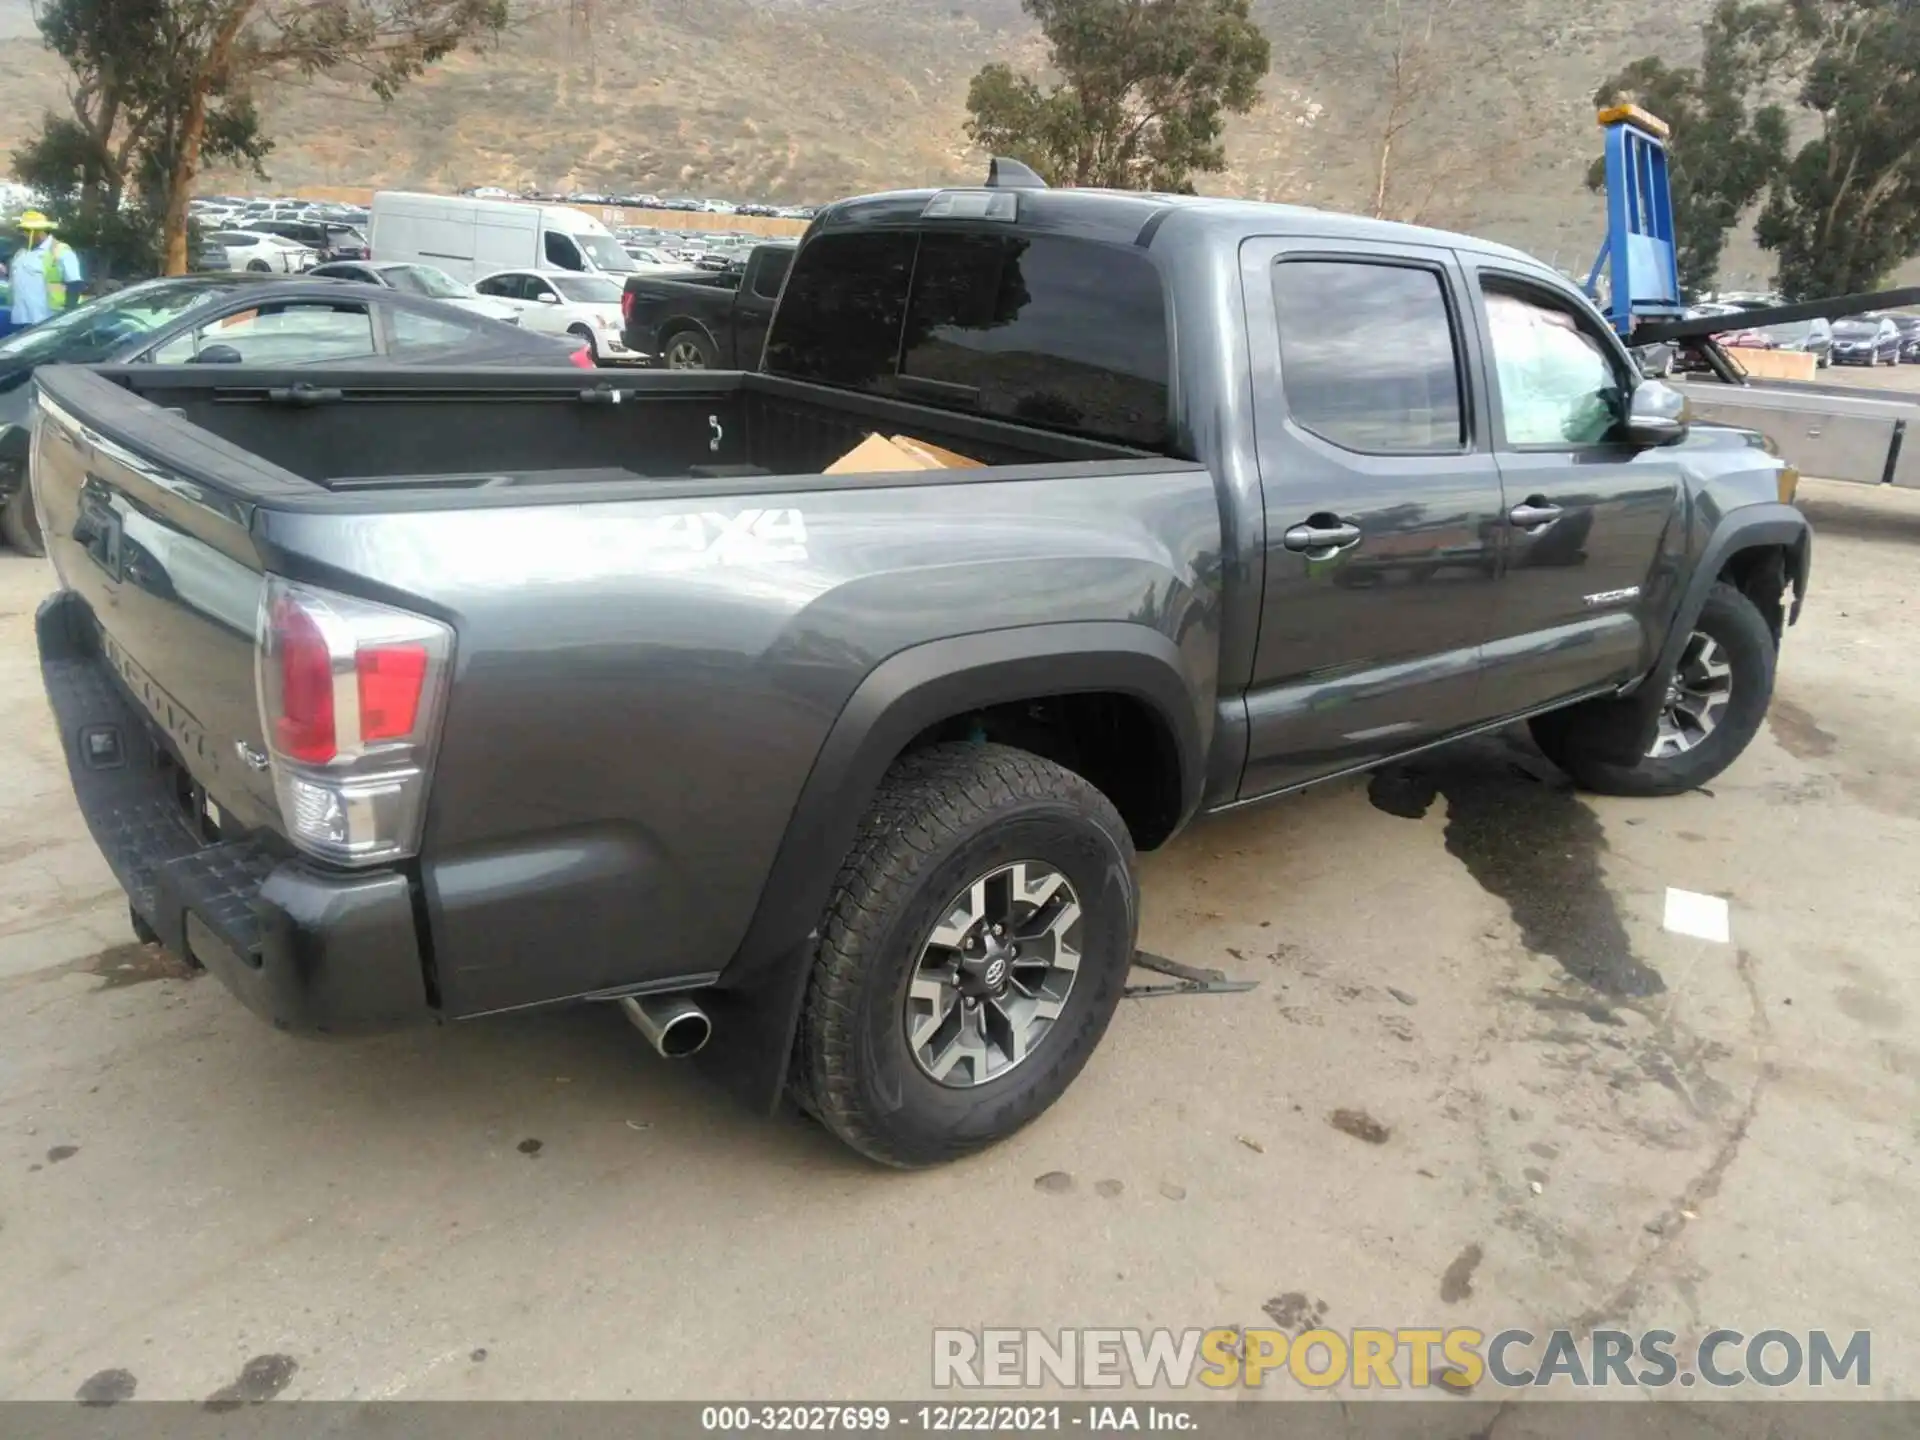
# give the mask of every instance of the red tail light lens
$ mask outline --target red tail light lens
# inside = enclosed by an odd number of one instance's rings
[[[634,304],[634,297],[631,292],[623,290],[621,297],[620,305],[624,323],[631,324]]]
[[[591,355],[591,347],[583,347],[574,351],[569,358],[569,363],[580,369],[592,370],[596,368]]]
[[[289,757],[309,763],[324,763],[335,757],[336,742],[332,661],[327,642],[315,618],[283,595],[272,605],[271,620],[273,645],[278,657],[279,705],[273,728],[275,747]]]
[[[429,661],[427,650],[423,645],[397,645],[356,651],[356,660],[360,709],[360,730],[362,742],[403,739],[414,731]]]
[[[261,731],[267,742],[276,796],[288,838],[312,855],[329,862],[348,865],[379,863],[417,853],[440,716],[450,690],[453,632],[442,621],[269,575],[260,618],[256,659]]]

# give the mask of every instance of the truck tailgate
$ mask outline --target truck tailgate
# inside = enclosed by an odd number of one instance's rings
[[[277,886],[285,903],[308,874],[284,838],[256,696],[253,654],[264,578],[251,535],[249,486],[305,483],[268,470],[212,436],[182,425],[156,425],[117,388],[92,375],[64,371],[38,396],[31,471],[48,549],[62,588],[42,606],[37,623],[43,675],[84,817],[140,919],[175,952],[213,968],[249,1003],[283,1025],[298,1025],[301,997],[268,993],[262,954],[298,946],[298,922],[260,897]],[[224,475],[235,481],[231,491],[213,488],[204,477]],[[405,880],[388,874],[365,882],[390,889]],[[417,956],[412,963],[412,991],[421,987]]]

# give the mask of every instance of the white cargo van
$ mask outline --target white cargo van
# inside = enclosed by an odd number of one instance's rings
[[[414,261],[434,265],[466,283],[509,269],[596,273],[624,277],[638,268],[609,230],[594,218],[574,209],[514,202],[399,192],[378,192],[372,200],[370,243],[375,260]]]

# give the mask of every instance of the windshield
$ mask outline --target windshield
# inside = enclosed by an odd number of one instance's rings
[[[620,304],[623,289],[614,282],[601,276],[579,275],[549,275],[547,277],[568,301],[580,303],[603,304]]]
[[[444,299],[466,298],[472,294],[471,290],[437,267],[414,264],[387,267],[383,273],[393,288],[429,298]]]
[[[1833,326],[1833,333],[1837,336],[1851,339],[1870,338],[1878,334],[1879,330],[1878,322],[1855,321],[1840,321]]]
[[[138,285],[88,303],[0,343],[0,360],[33,362],[90,363],[102,361],[128,341],[157,330],[185,312],[226,293],[229,287],[161,280]]]
[[[575,234],[570,237],[599,269],[609,272],[622,273],[634,272],[638,267],[612,236],[597,234]]]

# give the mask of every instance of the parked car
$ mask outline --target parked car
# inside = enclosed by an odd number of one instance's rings
[[[1901,345],[1900,332],[1890,316],[1868,314],[1840,319],[1833,324],[1832,360],[1837,364],[1877,366],[1898,364]]]
[[[1723,344],[1735,348],[1778,350],[1809,353],[1815,357],[1816,368],[1824,368],[1830,363],[1833,340],[1832,325],[1824,319],[1817,318],[1810,320],[1784,323],[1771,326],[1738,330],[1720,337]]]
[[[253,229],[288,239],[315,251],[322,263],[340,260],[360,260],[368,258],[371,252],[367,237],[358,229],[342,222],[317,220],[269,220],[256,222]]]
[[[641,271],[676,270],[684,268],[683,264],[663,249],[636,243],[626,243],[623,247]]]
[[[1904,363],[1920,363],[1920,316],[1903,314],[1891,316],[1900,336],[1899,359]]]
[[[756,364],[796,248],[793,242],[775,241],[754,246],[743,266],[670,275],[638,275],[628,278],[621,301],[627,350],[669,369],[688,370],[726,368]]]
[[[545,274],[533,270],[506,271],[483,278],[475,285],[476,294],[511,306],[518,312],[522,328],[544,334],[572,336],[588,345],[596,363],[615,363],[636,359],[622,337],[621,286],[603,275]]]
[[[319,262],[318,251],[278,235],[250,229],[226,229],[213,232],[209,238],[225,250],[228,270],[258,273],[293,274],[303,272]]]
[[[564,207],[397,192],[378,192],[373,199],[372,250],[379,259],[431,263],[466,283],[508,269],[624,276],[637,268],[605,225],[582,212]]]
[[[147,281],[99,297],[34,328],[0,341],[0,529],[15,549],[40,554],[39,528],[25,482],[33,376],[45,365],[120,364],[155,370],[186,366],[312,366],[316,365],[531,366],[592,365],[577,341],[564,343],[395,291],[244,273],[221,273]]]
[[[472,286],[461,283],[437,267],[413,262],[359,261],[319,265],[309,272],[313,277],[373,284],[444,303],[509,324],[520,324],[520,309],[505,301],[481,295]]]
[[[1646,378],[1581,293],[1533,258],[1483,241],[1353,217],[1163,194],[991,189],[872,196],[825,210],[794,258],[758,373],[545,375],[431,379],[430,403],[407,371],[330,371],[328,390],[274,401],[276,373],[140,366],[46,371],[34,473],[64,589],[37,616],[42,670],[81,810],[131,897],[137,932],[197,961],[283,1030],[341,1032],[585,1000],[619,1005],[664,1055],[698,1051],[763,1106],[789,1089],[832,1135],[893,1166],[946,1162],[1008,1136],[1060,1098],[1101,1040],[1134,960],[1140,901],[1134,853],[1163,845],[1195,815],[1273,796],[1529,716],[1546,754],[1589,788],[1641,797],[1694,791],[1734,762],[1765,720],[1779,639],[1806,596],[1811,539],[1787,470],[1756,433],[1688,423],[1679,394]],[[224,612],[128,591],[113,548],[118,515],[153,510],[239,580]]]

